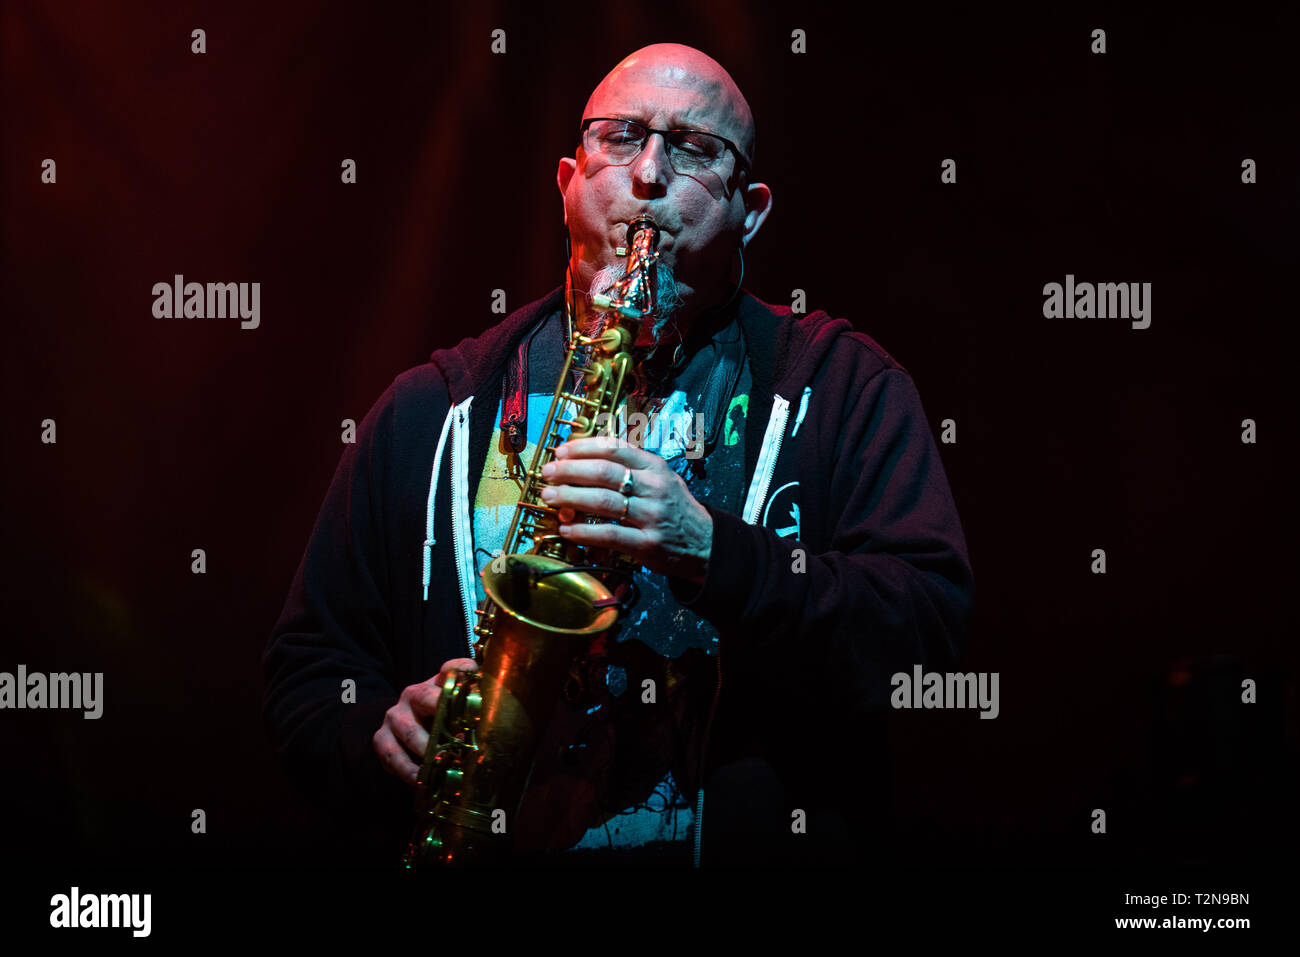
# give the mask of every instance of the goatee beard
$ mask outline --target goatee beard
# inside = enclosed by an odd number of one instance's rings
[[[655,348],[660,345],[662,332],[682,303],[671,265],[660,263],[655,267],[656,285],[655,292],[657,315],[651,330]],[[593,277],[588,295],[589,304],[592,296],[599,293],[608,294],[619,280],[624,278],[626,269],[621,263],[601,268]],[[599,335],[608,319],[607,314],[598,312],[589,336]]]

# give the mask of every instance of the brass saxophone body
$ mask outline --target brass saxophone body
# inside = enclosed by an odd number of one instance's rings
[[[559,429],[568,425],[570,438],[615,434],[617,411],[635,380],[633,350],[643,320],[656,313],[656,267],[659,229],[650,216],[642,214],[629,223],[625,274],[607,295],[592,298],[606,319],[590,338],[573,329],[562,370],[502,551],[479,572],[487,597],[477,609],[475,653],[479,671],[450,671],[442,686],[415,795],[416,824],[403,861],[406,867],[494,862],[508,859],[514,848],[512,828],[537,757],[540,740],[577,660],[616,624],[623,607],[614,589],[620,580],[629,581],[636,564],[625,556],[568,542],[558,535],[558,510],[541,502],[541,470],[564,440]],[[580,387],[570,392],[571,371],[581,350],[589,350]],[[607,520],[586,515],[587,522]]]

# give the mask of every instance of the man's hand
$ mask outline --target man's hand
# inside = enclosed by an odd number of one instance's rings
[[[420,722],[435,713],[443,684],[450,670],[476,671],[479,665],[471,659],[459,658],[447,661],[442,666],[438,675],[423,682],[403,688],[398,703],[386,711],[384,721],[373,737],[373,747],[385,769],[409,784],[416,785],[430,735]]]
[[[544,503],[561,509],[560,535],[578,544],[605,547],[630,555],[650,570],[703,584],[712,543],[713,521],[707,510],[693,497],[681,477],[671,470],[663,458],[619,439],[594,437],[569,440],[556,449],[555,460],[542,468],[542,476],[550,485],[540,493]],[[574,522],[576,512],[623,520],[618,524]],[[618,489],[630,468],[633,488],[626,498]]]

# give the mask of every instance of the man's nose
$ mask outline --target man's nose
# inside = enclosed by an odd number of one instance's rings
[[[666,151],[666,143],[661,133],[651,133],[634,163],[632,172],[636,183],[641,187],[649,187],[657,185],[665,185],[672,169]]]

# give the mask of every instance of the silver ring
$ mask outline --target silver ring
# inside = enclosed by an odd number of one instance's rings
[[[633,488],[632,470],[626,467],[624,477],[619,487],[618,491],[625,496],[631,495]]]

